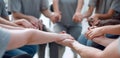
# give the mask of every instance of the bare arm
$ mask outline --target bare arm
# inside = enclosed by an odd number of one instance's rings
[[[31,29],[26,29],[22,30],[8,30],[9,33],[10,31],[11,36],[9,44],[7,50],[15,49],[16,48],[26,45],[42,44],[55,41],[60,41],[64,39],[73,39],[70,35],[64,34],[58,34],[54,33],[44,32],[39,30]]]
[[[78,4],[77,7],[76,12],[79,12],[80,13],[82,9],[84,2],[84,0],[78,0]]]
[[[119,35],[120,33],[120,25],[108,25],[110,26],[105,26],[92,29],[91,29],[86,32],[86,36],[90,39],[92,39],[96,37],[101,36],[105,34],[110,34]]]
[[[20,27],[16,27],[8,25],[2,24],[0,24],[0,27],[13,30],[21,30],[25,28]]]
[[[117,39],[115,39],[107,38],[103,36],[99,36],[101,37],[97,37],[92,40],[93,41],[101,45],[106,47],[107,46],[115,40]]]
[[[9,25],[12,26],[16,26],[14,27],[18,26],[18,25],[8,21],[0,17],[0,23],[3,24]]]
[[[112,18],[115,12],[115,11],[111,9],[105,14],[96,14],[96,16],[100,19],[108,19]]]
[[[78,54],[79,52],[79,56],[80,54],[82,58],[120,58],[118,51],[118,45],[119,41],[117,40],[113,42],[104,49],[106,50],[102,51],[100,50],[92,47],[88,47],[78,43],[77,41],[73,42],[71,48],[72,48],[76,51],[77,51]]]
[[[89,18],[92,14],[94,10],[94,7],[90,6],[88,10],[83,16],[83,18]]]

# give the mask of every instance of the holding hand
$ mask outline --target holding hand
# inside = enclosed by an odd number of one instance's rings
[[[27,28],[32,28],[36,29],[36,27],[34,27],[31,23],[24,19],[20,19],[22,20],[18,20],[14,21],[14,23],[22,27]]]
[[[38,29],[39,29],[39,19],[36,18],[32,16],[28,16],[29,21],[28,19],[28,21],[34,26]]]
[[[99,27],[95,28],[89,28],[89,29],[86,33],[86,37],[92,40],[94,38],[99,36],[103,36],[104,35],[103,28],[102,27]]]
[[[74,22],[78,23],[82,21],[83,17],[80,13],[78,13],[78,12],[74,14],[73,19]]]
[[[51,16],[50,18],[54,24],[55,23],[61,21],[61,14],[57,12],[54,12]]]
[[[99,22],[100,21],[99,18],[99,14],[97,14],[93,15],[90,19],[89,17],[88,21],[91,26],[96,26]]]

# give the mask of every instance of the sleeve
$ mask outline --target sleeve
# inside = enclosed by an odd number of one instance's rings
[[[21,6],[22,8],[21,4],[21,0],[8,0],[8,11],[13,12],[20,12],[21,10]]]
[[[91,6],[96,7],[97,3],[97,0],[89,0],[89,2],[88,6]]]
[[[40,10],[44,10],[49,8],[49,4],[48,0],[41,0],[40,9]]]
[[[3,55],[6,50],[8,43],[10,39],[10,33],[5,30],[4,31],[1,27],[0,30],[0,58],[2,58]]]
[[[120,1],[118,0],[113,0],[113,2],[111,6],[111,9],[116,10],[114,11],[120,12]]]
[[[2,10],[1,17],[3,17],[3,18],[8,16],[8,13],[7,13],[4,1],[3,1],[1,5],[2,5],[2,9],[0,10]]]

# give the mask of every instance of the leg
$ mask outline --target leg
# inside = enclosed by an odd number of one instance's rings
[[[81,24],[77,24],[79,25],[71,26],[68,28],[68,34],[70,34],[76,39],[74,40],[78,40],[79,35],[81,35],[81,31],[82,29]],[[77,52],[76,54],[73,50],[74,56],[74,58],[77,58]]]
[[[38,57],[41,58],[45,58],[45,49],[47,44],[43,44],[39,45],[38,53]]]
[[[53,42],[51,43],[49,43],[50,56],[50,58],[58,58],[58,44]]]
[[[61,58],[62,58],[63,55],[65,50],[65,47],[61,45],[57,44],[55,45],[57,45],[56,50],[57,51],[59,52],[57,54],[59,55],[56,57]],[[54,24],[54,32],[58,33],[62,31],[66,31],[65,25],[64,27],[62,24]],[[55,50],[54,49],[54,51],[55,51]]]

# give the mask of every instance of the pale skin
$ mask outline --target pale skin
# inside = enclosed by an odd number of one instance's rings
[[[12,22],[8,21],[5,19],[1,17],[0,18],[0,24],[10,25],[11,26],[18,27],[31,28],[36,28],[26,20],[25,19],[17,20],[16,20]]]
[[[29,45],[42,44],[50,42],[54,42],[61,41],[65,39],[75,39],[73,37],[69,35],[64,33],[65,34],[61,34],[46,32],[34,29],[28,29],[13,27],[5,25],[4,26],[5,30],[10,33],[11,37],[10,35],[10,40],[8,44],[7,50],[10,50],[21,47],[25,45]]]
[[[103,50],[103,51],[95,48],[86,46],[81,44],[74,40],[68,40],[70,39],[66,40],[65,42],[62,42],[63,45],[68,46],[75,50],[82,58],[120,58],[119,51],[118,50],[118,46],[119,40],[116,40],[114,41],[105,48],[105,50]]]
[[[86,46],[81,44],[74,40],[67,39],[60,42],[58,43],[60,44],[64,44],[62,45],[68,46],[75,50],[82,58],[120,58],[119,52],[118,49],[119,51],[118,47],[119,49],[118,43],[119,45],[119,41],[120,37],[119,39],[117,39],[113,41],[112,41],[107,45],[106,46],[106,47],[103,51],[95,48]],[[120,26],[120,25],[117,25],[113,26],[107,26],[103,27],[103,29],[107,29],[107,31],[105,31],[106,33],[115,34],[120,34],[120,28],[119,30]],[[94,35],[96,32],[96,35],[99,33],[94,31]],[[108,30],[109,27],[113,27],[111,28]],[[93,40],[96,39],[95,37]],[[108,39],[107,43],[109,41]],[[101,39],[100,37],[99,39]]]
[[[113,39],[107,38],[103,35],[108,34],[113,34],[117,35],[120,34],[120,30],[119,32],[120,28],[120,25],[108,25],[110,26],[106,26],[94,28],[89,29],[86,33],[86,37],[89,39],[94,41],[95,42],[104,46],[107,46],[108,45],[116,39]],[[111,32],[111,30],[112,30],[112,31]]]
[[[30,23],[38,29],[42,29],[42,25],[41,27],[42,23],[43,22],[39,22],[40,20],[39,19],[35,17],[30,15],[26,15],[19,12],[12,12],[13,14],[13,18],[14,16],[15,20],[23,19],[23,18],[30,22]],[[46,9],[41,11],[44,15],[52,20],[56,19],[55,18],[54,14],[52,14],[52,12],[50,10]]]
[[[81,12],[83,4],[84,4],[84,1],[82,0],[78,0],[78,3],[75,14],[74,13],[72,20],[73,18],[73,21],[78,23],[82,21],[82,16],[80,12]],[[53,6],[56,17],[56,19],[51,21],[54,23],[55,23],[59,21],[61,21],[61,16],[62,18],[61,13],[62,13],[59,9],[59,0],[53,0]]]

